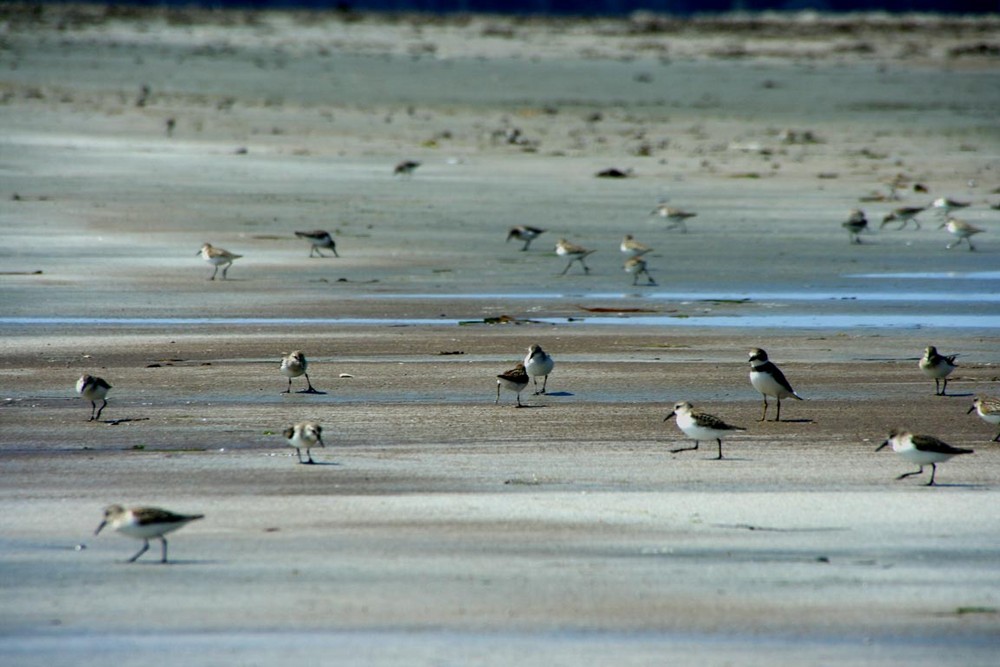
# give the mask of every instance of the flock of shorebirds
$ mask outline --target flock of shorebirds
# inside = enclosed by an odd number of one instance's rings
[[[180,515],[160,508],[142,507],[127,509],[118,504],[105,508],[104,518],[95,534],[108,525],[124,535],[143,540],[143,546],[128,562],[134,562],[149,549],[149,539],[160,539],[162,546],[161,562],[167,562],[167,542],[165,535],[204,515]],[[925,466],[930,465],[932,470],[927,486],[935,485],[936,465],[959,455],[972,454],[973,450],[954,447],[933,436],[916,434],[902,430],[893,430],[876,451],[889,446],[904,459],[919,466],[919,470],[900,474],[897,479],[923,474]],[[694,407],[690,402],[681,401],[674,404],[664,421],[674,418],[678,429],[695,442],[693,446],[670,449],[672,453],[697,450],[701,442],[715,440],[718,448],[716,460],[723,459],[722,440],[734,432],[747,430]],[[533,382],[536,395],[546,394],[548,378],[555,366],[555,360],[537,344],[532,344],[524,359],[512,369],[497,375],[496,404],[500,401],[501,389],[515,393],[517,407],[526,407],[520,400],[521,393]],[[750,383],[763,397],[763,410],[759,421],[766,421],[769,406],[768,397],[775,399],[774,422],[781,421],[781,399],[802,400],[783,373],[769,358],[763,349],[755,348],[749,351]],[[282,432],[289,447],[294,448],[300,464],[314,464],[311,449],[325,446],[322,437],[323,428],[318,422],[306,421],[287,426]],[[945,396],[949,376],[957,366],[954,355],[941,355],[934,346],[929,346],[917,365],[929,377],[935,380],[935,395]],[[90,421],[98,420],[107,404],[107,395],[112,386],[102,378],[84,374],[75,385],[79,395],[91,403]],[[307,387],[298,393],[322,393],[314,388],[307,373],[308,363],[302,351],[295,351],[283,357],[278,371],[289,380],[284,393],[291,392],[293,378],[304,377]],[[983,421],[995,426],[1000,425],[1000,399],[989,396],[977,396],[967,413],[976,412]],[[992,440],[1000,441],[1000,431]]]
[[[970,207],[972,202],[961,202],[945,197],[935,199],[929,206],[911,206],[895,208],[883,217],[879,230],[893,222],[899,222],[897,230],[904,229],[912,221],[917,230],[921,227],[918,216],[929,210],[937,213],[942,221],[938,228],[946,230],[956,239],[945,246],[949,250],[965,241],[970,251],[976,250],[971,240],[974,235],[984,232],[985,230],[962,220],[950,216],[953,211]],[[854,208],[842,225],[849,233],[851,243],[862,244],[860,234],[871,230],[864,211]]]

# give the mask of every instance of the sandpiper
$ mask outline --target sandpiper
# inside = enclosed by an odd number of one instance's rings
[[[936,347],[932,346],[928,346],[918,364],[919,367],[926,375],[935,379],[935,395],[943,396],[946,395],[946,389],[948,381],[948,377],[956,367],[955,361],[956,355],[945,356],[938,353]]]
[[[945,197],[935,199],[930,206],[944,218],[948,218],[952,211],[968,207],[971,205],[971,202],[964,202],[958,201]]]
[[[925,465],[929,464],[932,468],[932,474],[927,486],[935,485],[936,463],[947,461],[957,455],[972,454],[975,450],[956,448],[932,436],[924,435],[915,435],[907,431],[897,430],[892,430],[888,439],[879,446],[876,451],[891,445],[892,449],[906,460],[920,465],[919,471],[901,474],[895,479],[900,480],[910,476],[922,474]]]
[[[532,241],[547,230],[525,225],[517,225],[510,229],[506,240],[509,242],[512,238],[524,242],[521,251],[527,251]]]
[[[989,396],[979,396],[974,399],[972,407],[968,410],[967,415],[975,411],[980,417],[984,421],[995,426],[1000,424],[1000,398]],[[993,438],[992,442],[1000,442],[1000,431],[997,436]]]
[[[283,357],[280,366],[280,372],[288,378],[288,388],[282,393],[291,393],[292,378],[304,375],[307,382],[308,388],[298,393],[319,393],[311,384],[307,371],[308,363],[304,355],[301,351],[296,350]]]
[[[669,206],[666,202],[660,202],[657,207],[651,213],[651,215],[658,215],[664,218],[670,222],[666,229],[668,230],[678,228],[685,233],[687,233],[686,220],[697,216],[697,213],[691,212]]]
[[[495,404],[499,403],[500,393],[501,387],[510,391],[515,392],[517,400],[517,407],[523,407],[520,401],[520,393],[525,389],[529,382],[529,377],[525,369],[525,365],[519,362],[514,368],[496,376],[497,378],[497,396]]]
[[[637,241],[632,234],[626,234],[620,244],[620,251],[628,257],[631,258],[638,257],[651,251],[652,248]]]
[[[296,451],[299,463],[311,464],[315,463],[311,456],[311,448],[316,446],[325,447],[321,436],[322,432],[322,428],[318,423],[312,422],[302,422],[286,428],[283,432],[283,436]],[[307,460],[303,462],[300,449],[305,449],[307,456]]]
[[[408,177],[412,176],[413,172],[421,165],[421,162],[412,160],[405,160],[396,164],[393,174]]]
[[[322,230],[315,230],[313,231],[294,231],[295,235],[311,243],[310,257],[313,257],[315,252],[321,257],[327,257],[319,250],[322,248],[330,249],[335,257],[339,257],[336,248],[336,243],[329,232]]]
[[[92,405],[92,412],[89,421],[93,421],[99,419],[102,411],[107,404],[106,396],[108,392],[112,387],[109,383],[102,378],[85,374],[79,378],[76,384],[76,391],[83,398],[90,401]],[[103,401],[100,409],[97,408],[96,403],[97,399]]]
[[[94,534],[98,535],[106,525],[110,524],[114,530],[130,537],[143,540],[143,547],[127,561],[134,562],[149,549],[149,538],[158,538],[162,544],[161,563],[166,563],[168,545],[164,535],[180,528],[192,521],[203,518],[203,514],[189,515],[181,515],[162,509],[151,507],[139,507],[128,509],[115,503],[105,509],[103,519]]]
[[[564,257],[569,257],[569,262],[560,275],[565,275],[571,266],[575,261],[579,261],[583,269],[585,274],[589,274],[590,269],[585,265],[585,258],[596,251],[586,249],[581,246],[571,243],[564,239],[559,239],[555,248],[557,255]]]
[[[901,223],[897,230],[903,229],[910,221],[914,222],[917,229],[920,229],[920,223],[915,217],[926,209],[926,207],[902,207],[895,209],[884,217],[880,226],[880,229],[890,222],[899,220]]]
[[[534,395],[546,393],[547,378],[554,367],[554,359],[537,344],[533,344],[528,348],[528,353],[524,360],[524,367],[527,375],[533,379],[535,390]],[[537,387],[537,377],[543,376],[543,386],[540,391]]]
[[[648,285],[656,285],[655,281],[652,277],[647,268],[647,263],[642,257],[634,257],[627,260],[624,264],[624,271],[633,275],[633,286],[636,286],[640,275],[646,274]]]
[[[223,266],[222,277],[224,281],[227,277],[227,272],[234,260],[242,257],[242,255],[232,253],[226,250],[212,246],[210,243],[205,243],[196,255],[200,255],[203,259],[213,265],[215,268],[212,275],[208,280],[215,280],[217,274],[220,266]]]
[[[774,396],[777,400],[777,407],[774,422],[780,421],[780,413],[781,399],[790,397],[799,400],[803,400],[794,390],[779,368],[769,360],[766,352],[758,347],[749,351],[749,360],[751,367],[750,380],[754,388],[763,394],[763,413],[760,422],[765,420],[768,407],[767,396]]]
[[[963,240],[967,242],[970,251],[974,251],[975,249],[971,241],[972,236],[985,230],[962,220],[951,218],[941,224],[939,228],[946,228],[949,233],[956,237],[956,240],[946,245],[946,249],[950,249],[960,244]]]
[[[722,460],[722,437],[726,436],[733,431],[743,431],[747,429],[729,424],[717,417],[694,408],[690,402],[677,402],[673,407],[672,412],[665,417],[664,422],[675,416],[677,425],[689,438],[695,439],[695,445],[691,447],[685,447],[669,450],[674,453],[699,449],[699,441],[715,439],[718,444],[718,455],[715,460]]]
[[[861,244],[860,234],[868,230],[868,221],[863,211],[859,209],[854,209],[850,211],[848,219],[840,224],[848,231],[850,238],[851,244]]]

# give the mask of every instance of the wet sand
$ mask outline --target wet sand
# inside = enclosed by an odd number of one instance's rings
[[[0,654],[7,665],[153,664],[186,663],[331,659],[372,664],[662,664],[664,656],[697,664],[993,664],[998,646],[998,449],[993,428],[966,412],[975,393],[999,394],[997,256],[998,80],[981,26],[960,21],[818,31],[810,23],[785,25],[798,39],[749,34],[738,25],[634,33],[635,22],[442,21],[195,13],[94,16],[47,11],[41,19],[7,15],[0,112],[2,261],[0,331],[2,496]],[[171,566],[156,565],[157,543],[137,565],[123,564],[140,544],[111,533],[93,537],[102,507],[116,501],[207,514],[170,538]],[[973,252],[955,247],[929,211],[920,230],[885,227],[852,246],[840,225],[851,207],[864,207],[875,228],[893,206],[925,204],[939,195],[973,202],[960,216],[984,228]],[[915,468],[877,445],[898,425],[977,451],[940,466],[936,489],[894,477]],[[713,462],[715,443],[671,455],[688,441],[665,417],[676,400],[688,400],[748,430],[724,442],[726,460]],[[747,380],[746,352],[765,347],[806,400],[782,402],[782,423],[758,422],[762,403]],[[557,358],[547,396],[496,397],[495,375],[513,365],[535,341]],[[279,432],[302,418],[320,420],[328,434],[314,466],[299,466]],[[656,287],[632,286],[616,244],[628,232],[655,248],[648,256]],[[915,366],[928,343],[961,357],[945,398]],[[292,349],[305,350],[318,395],[285,394],[277,360]],[[89,407],[71,388],[84,371],[114,384],[102,422],[88,424]],[[312,259],[294,229],[335,231],[340,258]],[[664,197],[699,214],[683,235],[648,213]],[[222,282],[195,253],[206,240],[241,255]],[[551,251],[561,235],[596,250],[587,276]],[[548,229],[525,253],[503,239],[514,223]],[[860,202],[899,175],[899,201]],[[411,178],[393,178],[392,167],[403,158],[423,162]],[[634,170],[628,179],[594,178],[610,166]],[[938,40],[915,39],[932,25]]]

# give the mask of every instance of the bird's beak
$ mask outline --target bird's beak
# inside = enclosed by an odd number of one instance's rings
[[[971,406],[967,412],[967,414],[971,414],[972,412],[976,410],[976,406],[974,404],[972,407]]]
[[[100,523],[100,524],[95,531],[94,535],[98,535],[108,522],[105,520]]]
[[[672,418],[673,417],[675,417],[676,412],[672,412],[666,416],[663,421],[665,422]]]
[[[318,443],[321,447],[325,447],[325,445],[321,437],[317,437],[317,441]]]
[[[875,450],[876,452],[880,451],[891,443],[887,440],[886,440]]]
[[[938,229],[942,229],[943,228],[947,225],[947,221],[939,225]]]

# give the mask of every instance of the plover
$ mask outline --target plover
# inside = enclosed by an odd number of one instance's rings
[[[497,378],[497,396],[495,404],[499,403],[500,393],[501,387],[515,393],[517,400],[517,407],[523,407],[520,401],[520,394],[529,383],[529,377],[525,370],[525,365],[519,362],[514,368],[496,376]]]
[[[308,363],[304,355],[301,351],[296,350],[283,357],[280,366],[280,372],[288,378],[288,386],[284,393],[290,393],[292,384],[292,378],[298,377],[304,375],[307,382],[308,388],[298,393],[319,393],[312,385],[307,373]]]
[[[868,222],[864,212],[858,209],[852,209],[847,220],[840,225],[847,230],[850,236],[850,242],[853,244],[861,244],[860,234],[868,230]]]
[[[110,524],[113,529],[129,537],[143,540],[143,547],[127,561],[134,562],[149,549],[149,539],[158,538],[162,544],[161,563],[166,563],[168,545],[164,535],[180,528],[192,521],[203,518],[203,514],[189,515],[181,515],[162,509],[151,507],[140,507],[128,509],[117,504],[106,507],[103,519],[94,534],[99,534],[104,527]]]
[[[980,417],[984,421],[995,426],[1000,424],[1000,398],[989,396],[979,396],[974,399],[972,407],[968,410],[967,415],[975,411]],[[1000,431],[992,440],[994,442],[1000,442]]]
[[[315,464],[311,456],[311,448],[316,446],[325,447],[321,436],[322,432],[322,428],[318,423],[312,422],[302,422],[286,428],[283,432],[283,436],[296,451],[299,463]],[[301,449],[305,449],[307,456],[307,460],[303,461],[301,457]]]
[[[917,229],[920,229],[920,223],[915,217],[926,209],[926,207],[902,207],[893,210],[883,218],[880,229],[890,222],[895,221],[901,221],[897,230],[903,229],[910,221],[914,222]]]
[[[928,376],[935,379],[935,395],[943,396],[946,395],[946,389],[948,381],[948,377],[956,367],[955,361],[956,355],[945,356],[938,353],[936,347],[932,346],[928,346],[918,364],[919,368]],[[941,382],[943,379],[943,386]]]
[[[733,431],[743,431],[747,429],[728,424],[719,418],[696,409],[688,402],[677,402],[673,407],[672,412],[665,417],[664,422],[675,416],[677,425],[688,437],[695,440],[695,445],[691,447],[685,447],[669,450],[674,453],[699,449],[699,441],[715,439],[718,444],[718,460],[723,459],[722,448],[722,438]]]
[[[421,165],[421,161],[405,160],[396,164],[393,174],[408,177],[412,176],[413,172]]]
[[[640,275],[646,274],[648,285],[656,285],[655,281],[652,277],[647,268],[647,263],[642,257],[634,257],[627,260],[624,264],[624,271],[633,275],[633,286],[636,286]]]
[[[931,207],[938,213],[945,218],[949,217],[952,211],[968,207],[971,205],[971,202],[961,202],[945,197],[941,197],[932,202]]]
[[[638,257],[651,251],[652,248],[637,241],[632,234],[626,234],[620,244],[620,251],[628,257],[631,258]]]
[[[547,353],[537,344],[533,344],[528,348],[528,353],[524,360],[524,367],[527,375],[533,379],[535,390],[535,395],[546,393],[547,378],[553,369],[555,363],[552,357]],[[537,387],[537,377],[543,376],[543,386],[540,391]]]
[[[196,255],[200,255],[203,259],[211,264],[215,267],[212,275],[208,280],[215,280],[217,274],[220,266],[223,266],[222,279],[226,280],[228,268],[232,265],[234,260],[242,257],[242,255],[232,253],[221,248],[216,248],[209,243],[205,243]]]
[[[560,275],[565,275],[571,266],[575,261],[579,261],[583,269],[585,274],[589,274],[590,269],[585,265],[585,258],[596,251],[586,249],[581,246],[571,243],[564,239],[559,239],[555,248],[557,255],[569,258],[569,262]]]
[[[760,422],[765,420],[768,407],[767,396],[774,396],[778,402],[774,422],[780,421],[780,413],[781,399],[790,397],[799,400],[803,400],[794,390],[779,368],[769,360],[766,352],[758,347],[749,351],[749,362],[751,366],[750,380],[754,388],[763,394],[763,413]]]
[[[685,233],[687,233],[686,220],[697,216],[697,213],[687,211],[669,206],[666,202],[661,202],[651,213],[651,215],[658,215],[670,222],[666,229],[668,230],[678,228]]]
[[[879,451],[890,445],[894,451],[908,461],[918,464],[921,468],[917,471],[901,474],[895,479],[900,480],[910,476],[922,474],[925,465],[931,465],[932,469],[931,477],[927,485],[935,485],[936,463],[947,461],[956,455],[973,454],[973,450],[953,447],[932,436],[924,435],[914,435],[907,431],[893,430],[888,437],[875,451]]]
[[[956,237],[956,240],[946,245],[946,249],[950,249],[958,245],[964,240],[967,242],[970,251],[974,251],[975,249],[971,241],[972,236],[986,230],[959,219],[951,218],[941,224],[939,228],[946,228],[949,233]]]
[[[107,404],[106,396],[108,392],[112,387],[109,383],[102,378],[85,374],[79,378],[76,384],[76,391],[83,398],[90,401],[92,405],[92,412],[89,421],[93,421],[99,419],[102,411]],[[96,403],[97,399],[103,401],[100,409],[97,408]]]
[[[336,248],[336,243],[329,232],[322,230],[315,230],[313,231],[294,231],[295,235],[311,243],[310,257],[313,257],[315,252],[321,257],[327,257],[319,250],[322,248],[330,249],[335,257],[339,257]]]
[[[524,242],[521,251],[527,251],[532,241],[547,230],[541,229],[525,225],[518,225],[510,229],[506,240],[509,242],[512,238]]]

